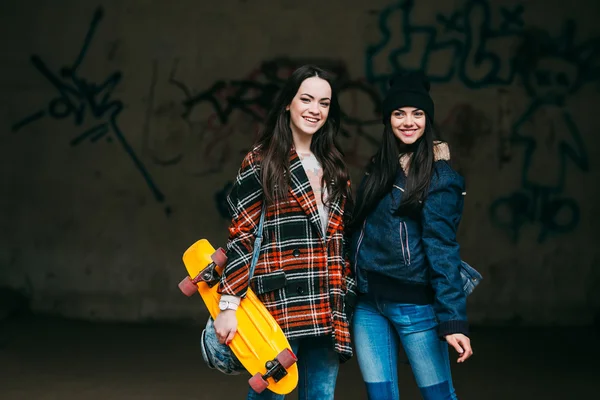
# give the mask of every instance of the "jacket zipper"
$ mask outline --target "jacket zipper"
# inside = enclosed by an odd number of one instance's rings
[[[411,258],[409,244],[408,232],[406,224],[403,220],[400,223],[400,239],[402,248],[402,252],[405,264],[405,265],[409,266],[411,262]],[[403,235],[403,228],[405,233],[404,238]],[[406,243],[406,248],[405,246]]]
[[[361,228],[361,233],[358,240],[357,247],[355,254],[354,265],[353,267],[354,271],[353,271],[356,275],[356,267],[360,246],[364,237],[364,234],[366,222],[366,217]]]
[[[408,233],[407,227],[405,222],[401,220],[399,229],[400,231],[400,239],[402,248],[402,252],[405,264],[406,265],[410,265],[411,261],[411,257],[410,253]],[[393,186],[399,190],[404,194],[404,189],[399,186],[395,184]],[[404,241],[403,236],[402,233],[404,227],[405,235],[406,237]],[[406,248],[404,247],[406,242]]]

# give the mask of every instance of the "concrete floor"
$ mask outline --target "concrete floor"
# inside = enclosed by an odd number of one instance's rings
[[[44,317],[32,317],[0,323],[0,400],[24,399],[57,400],[80,399],[129,399],[245,399],[248,376],[229,377],[208,369],[202,362],[198,346],[200,326],[148,324],[141,325],[97,324]],[[472,338],[475,354],[467,363],[453,366],[455,385],[461,399],[507,400],[512,399],[600,399],[600,344],[598,332],[592,328],[496,329],[479,327],[473,329]],[[335,398],[347,400],[366,398],[358,367],[355,358],[341,367]],[[402,400],[420,398],[409,367],[403,364],[399,370]],[[293,393],[287,397],[296,400],[297,394]]]

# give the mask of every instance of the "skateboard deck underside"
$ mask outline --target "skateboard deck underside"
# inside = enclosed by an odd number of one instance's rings
[[[229,346],[242,364],[252,376],[258,372],[262,374],[266,372],[265,362],[276,358],[281,351],[291,346],[280,327],[253,291],[249,288],[246,295],[242,300],[236,312],[238,323],[237,331]],[[194,278],[199,272],[212,262],[211,255],[216,251],[207,240],[203,239],[195,243],[184,253],[183,260],[189,275]],[[269,383],[268,389],[279,394],[286,394],[290,392],[296,387],[298,379],[297,363],[287,369],[288,374],[276,383],[272,378],[266,379]],[[221,295],[217,293],[218,283],[210,288],[206,282],[198,282],[198,290],[210,314],[214,320],[220,311],[218,305]],[[217,267],[220,275],[221,269]]]

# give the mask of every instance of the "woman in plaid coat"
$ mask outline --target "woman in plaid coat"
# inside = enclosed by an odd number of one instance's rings
[[[299,360],[299,399],[332,399],[340,360],[344,361],[352,356],[348,318],[355,294],[355,285],[345,248],[344,230],[350,198],[349,175],[335,140],[340,124],[340,107],[329,73],[313,66],[303,66],[293,72],[276,98],[256,146],[244,159],[228,199],[228,204],[232,217],[227,248],[228,263],[220,283],[221,311],[214,323],[217,336],[222,343],[228,343],[235,335],[237,324],[235,310],[248,287],[248,271],[252,256],[255,235],[264,204],[266,210],[260,256],[250,285],[282,328]],[[247,398],[276,399],[284,397],[265,390],[260,396],[251,389]]]

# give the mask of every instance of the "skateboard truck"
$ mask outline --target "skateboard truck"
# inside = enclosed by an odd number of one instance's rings
[[[198,275],[194,278],[192,280],[193,283],[197,283],[203,281],[207,283],[209,287],[213,286],[219,281],[220,277],[216,270],[217,265],[212,261],[207,267],[200,271]]]
[[[178,286],[183,293],[189,297],[196,293],[198,289],[197,283],[202,282],[206,282],[209,287],[213,287],[220,279],[220,276],[216,270],[217,265],[223,268],[227,262],[227,257],[225,252],[222,248],[218,248],[211,256],[212,262],[198,273],[194,278],[187,276],[180,282]]]
[[[275,359],[265,362],[266,374],[257,373],[249,379],[249,384],[255,392],[260,393],[269,385],[267,379],[271,378],[276,382],[284,378],[288,374],[287,369],[297,362],[297,358],[293,352],[289,349],[285,349],[279,353]]]

